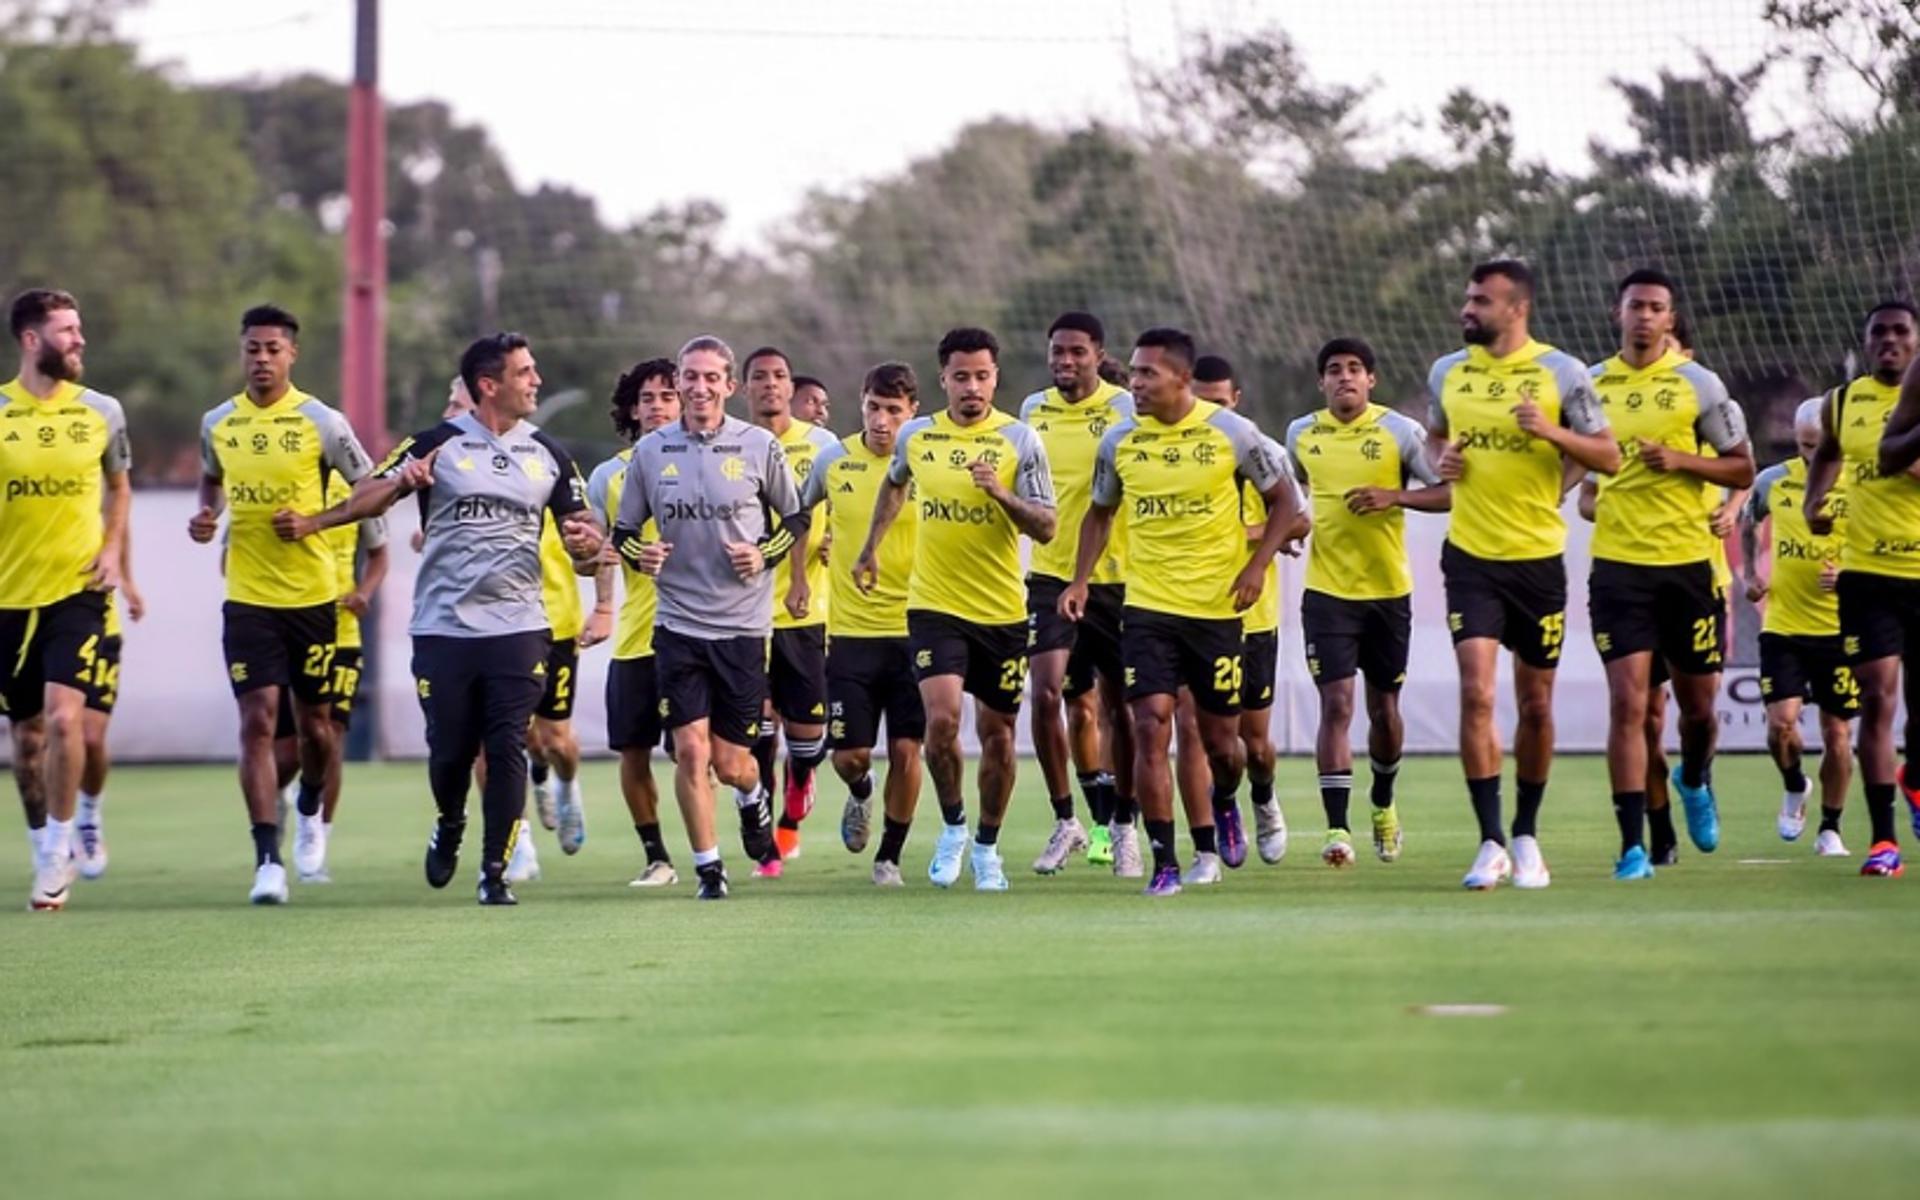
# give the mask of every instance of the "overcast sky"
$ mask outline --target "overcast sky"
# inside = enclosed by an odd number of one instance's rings
[[[1626,140],[1625,110],[1606,82],[1611,75],[1652,82],[1659,67],[1690,69],[1698,46],[1735,69],[1755,60],[1767,39],[1758,0],[1476,0],[1350,0],[1310,4],[1263,0],[809,0],[385,0],[383,88],[393,101],[438,98],[488,129],[521,183],[565,183],[596,197],[606,218],[620,222],[667,202],[705,195],[727,206],[732,237],[744,240],[792,212],[809,187],[849,187],[939,149],[961,125],[996,114],[1061,127],[1093,116],[1125,124],[1141,114],[1130,62],[1169,63],[1190,36],[1278,23],[1293,35],[1316,78],[1347,83],[1380,82],[1373,115],[1431,114],[1448,91],[1463,84],[1511,106],[1521,153],[1577,167],[1590,138]],[[344,80],[351,69],[352,0],[151,0],[127,25],[151,61],[173,63],[191,80],[221,81],[313,71]],[[1784,70],[1762,104],[1762,121],[1777,125],[1792,117],[1793,78]]]

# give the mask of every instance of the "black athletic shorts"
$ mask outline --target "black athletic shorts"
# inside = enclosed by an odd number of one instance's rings
[[[1274,702],[1277,679],[1277,664],[1279,645],[1279,633],[1278,628],[1243,634],[1243,665],[1242,706],[1244,710],[1260,711],[1270,708]]]
[[[533,714],[542,719],[556,722],[570,720],[573,714],[578,671],[579,649],[577,639],[570,638],[551,641],[545,658],[543,691]]]
[[[1451,636],[1455,644],[1474,638],[1494,638],[1531,667],[1555,669],[1563,649],[1567,590],[1562,556],[1505,562],[1483,559],[1457,549],[1450,541],[1444,544],[1441,559]]]
[[[28,721],[44,712],[46,685],[53,682],[88,694],[96,660],[104,641],[106,593],[81,591],[47,605],[30,609],[0,609],[0,697],[0,713],[13,721]]]
[[[512,749],[523,748],[529,721],[541,696],[550,637],[543,631],[473,638],[417,635],[413,638],[412,671],[416,680],[416,692],[424,715],[430,759],[471,763],[490,738]]]
[[[949,614],[927,610],[908,611],[909,640],[916,680],[943,675],[962,676],[964,690],[998,713],[1017,714],[1023,701],[1028,662],[1028,624],[982,625]]]
[[[297,608],[272,608],[228,600],[223,606],[223,645],[232,691],[236,697],[263,686],[283,687],[308,704],[329,700],[337,629],[337,605],[333,602]]]
[[[1787,699],[1813,700],[1826,714],[1849,720],[1859,714],[1859,689],[1839,636],[1802,636],[1763,632],[1759,636],[1762,699],[1768,704]]]
[[[1078,624],[1059,615],[1058,600],[1068,583],[1050,576],[1030,575],[1027,579],[1027,596],[1030,655],[1062,650],[1070,651],[1062,694],[1072,699],[1093,689],[1096,675],[1104,675],[1117,682],[1124,677],[1120,638],[1125,589],[1123,584],[1097,584],[1089,586],[1086,610]]]
[[[1347,680],[1360,673],[1371,690],[1384,693],[1398,693],[1404,684],[1410,651],[1411,611],[1409,596],[1369,600],[1346,599],[1311,590],[1303,594],[1302,621],[1307,669],[1316,685]]]
[[[828,648],[825,624],[773,629],[768,671],[768,686],[774,710],[786,722],[807,725],[826,724],[828,709],[827,663]]]
[[[926,718],[913,667],[913,653],[906,637],[861,637],[835,636],[827,650],[828,742],[830,749],[869,749],[876,745],[883,715],[888,739],[924,740]]]
[[[85,706],[90,710],[111,715],[116,704],[123,638],[119,635],[107,635],[102,637],[92,662],[86,684]]]
[[[660,717],[668,731],[702,719],[709,720],[712,736],[739,746],[750,746],[759,734],[767,690],[768,641],[760,636],[745,636],[712,640],[693,637],[656,626],[654,642]]]
[[[1842,569],[1837,588],[1843,647],[1853,665],[1889,657],[1920,656],[1920,580]]]
[[[1665,661],[1671,670],[1693,676],[1719,673],[1724,663],[1722,632],[1725,610],[1723,597],[1714,584],[1712,565],[1706,561],[1681,565],[1649,566],[1596,558],[1592,563],[1589,579],[1589,611],[1595,645],[1603,662],[1650,651]]]
[[[609,747],[616,751],[631,748],[651,748],[661,743],[663,708],[658,688],[657,664],[654,654],[630,659],[615,659],[610,663],[606,686],[606,714]]]
[[[1176,695],[1181,687],[1188,687],[1200,709],[1218,715],[1235,715],[1242,705],[1244,639],[1242,618],[1209,619],[1175,615],[1128,606],[1125,610],[1126,697],[1130,701],[1157,694]]]
[[[363,664],[363,649],[359,647],[337,647],[334,654],[330,714],[333,723],[343,729],[350,729],[353,703],[358,693]],[[283,709],[289,709],[291,705],[283,705]]]

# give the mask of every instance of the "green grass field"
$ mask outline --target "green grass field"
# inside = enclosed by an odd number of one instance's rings
[[[522,887],[517,910],[479,910],[468,882],[431,893],[418,865],[431,814],[421,766],[351,767],[328,887],[299,887],[285,910],[247,907],[250,846],[227,769],[123,769],[110,785],[111,871],[57,915],[26,914],[27,847],[14,840],[0,883],[20,911],[0,918],[0,1167],[8,1196],[474,1197],[704,1193],[809,1196],[1258,1194],[1803,1196],[1920,1194],[1920,880],[1870,881],[1773,835],[1777,782],[1762,759],[1738,758],[1720,765],[1725,844],[1641,886],[1607,879],[1615,839],[1599,762],[1563,759],[1542,825],[1555,886],[1543,893],[1464,894],[1457,884],[1474,848],[1470,815],[1450,761],[1410,763],[1401,792],[1408,851],[1400,864],[1324,869],[1310,763],[1284,763],[1295,848],[1278,868],[1252,863],[1219,888],[1158,903],[1085,864],[1054,880],[1027,873],[1048,818],[1029,762],[1006,839],[1011,894],[939,893],[925,883],[929,818],[908,843],[907,890],[879,895],[836,839],[839,787],[826,787],[803,855],[777,883],[736,876],[732,903],[694,904],[690,885],[646,895],[625,887],[640,857],[607,763],[588,768],[589,845],[570,860],[540,833],[545,880]],[[1441,1019],[1421,1005],[1504,1004],[1504,1016]],[[1847,832],[1857,855],[1867,839],[1857,801]],[[692,878],[676,823],[669,845]]]

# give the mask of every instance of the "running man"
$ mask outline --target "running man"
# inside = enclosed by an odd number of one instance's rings
[[[1246,762],[1238,725],[1243,677],[1243,615],[1266,589],[1272,557],[1294,532],[1299,505],[1282,450],[1242,416],[1195,397],[1190,389],[1196,351],[1191,337],[1178,329],[1155,328],[1136,339],[1130,380],[1137,413],[1107,432],[1100,445],[1088,515],[1081,529],[1074,579],[1060,597],[1061,614],[1076,621],[1085,613],[1089,586],[1123,500],[1128,507],[1127,606],[1124,614],[1127,698],[1135,723],[1135,782],[1155,866],[1147,896],[1174,896],[1183,886],[1219,883],[1222,870],[1210,827],[1191,828],[1197,850],[1192,868],[1182,880],[1174,837],[1169,749],[1178,694],[1183,687],[1193,695],[1216,798],[1236,793]],[[1243,479],[1262,495],[1269,513],[1260,540],[1249,556],[1240,500]]]
[[[1818,705],[1822,747],[1820,764],[1821,808],[1814,853],[1823,857],[1848,857],[1840,826],[1851,778],[1851,721],[1859,711],[1859,690],[1843,649],[1836,589],[1845,538],[1847,502],[1845,479],[1838,480],[1827,496],[1826,509],[1835,518],[1830,532],[1817,537],[1808,529],[1802,508],[1808,471],[1821,440],[1824,396],[1802,402],[1795,414],[1796,455],[1759,473],[1744,511],[1741,525],[1746,594],[1751,602],[1766,604],[1760,642],[1762,697],[1766,704],[1768,749],[1781,775],[1784,790],[1776,829],[1783,840],[1796,841],[1804,831],[1811,785],[1803,769],[1800,718],[1804,701],[1811,699]],[[1760,528],[1767,525],[1770,571],[1764,580],[1758,571]]]
[[[815,377],[806,375],[794,375],[792,379],[793,393],[790,409],[794,419],[822,428],[826,427],[831,408],[831,399],[825,384]]]
[[[900,858],[918,802],[926,717],[914,671],[908,632],[907,602],[919,517],[908,505],[887,531],[877,555],[878,573],[869,591],[856,586],[852,570],[831,571],[827,660],[828,732],[834,770],[850,789],[841,820],[842,839],[849,852],[861,853],[869,840],[873,791],[872,754],[882,717],[886,723],[888,757],[883,806],[883,831],[871,870],[874,884],[883,887],[903,886]],[[826,504],[827,536],[845,547],[863,542],[902,428],[917,414],[917,379],[908,364],[888,361],[868,371],[861,392],[862,431],[821,454],[801,489],[801,503],[811,512]],[[805,579],[798,578],[791,594],[804,595]]]
[[[962,788],[964,760],[959,734],[964,692],[972,695],[981,756],[978,771],[979,821],[970,858],[977,891],[1005,891],[1008,886],[997,842],[1015,779],[1014,729],[1025,688],[1029,634],[1018,541],[1023,534],[1042,546],[1054,538],[1058,521],[1046,450],[1030,427],[993,408],[1000,343],[985,329],[962,327],[945,333],[937,348],[946,410],[908,423],[901,430],[885,484],[879,491],[869,532],[852,568],[859,588],[872,593],[880,581],[879,549],[913,489],[919,522],[907,604],[909,637],[927,722],[925,753],[944,822],[928,872],[932,884],[946,889],[958,880],[969,844]]]
[[[1297,419],[1287,428],[1286,445],[1296,469],[1308,481],[1314,520],[1302,606],[1306,664],[1319,696],[1320,720],[1316,741],[1316,762],[1327,827],[1320,858],[1337,869],[1355,862],[1348,815],[1353,776],[1350,728],[1354,710],[1354,676],[1364,675],[1368,727],[1370,824],[1376,858],[1389,864],[1400,857],[1404,837],[1393,795],[1405,739],[1399,700],[1410,652],[1412,576],[1405,544],[1405,511],[1447,512],[1452,488],[1442,481],[1427,456],[1427,432],[1414,420],[1372,401],[1377,381],[1375,351],[1362,339],[1342,337],[1321,346],[1315,364],[1326,409]]]
[[[1463,884],[1485,891],[1510,878],[1517,887],[1535,889],[1551,884],[1537,838],[1537,819],[1545,794],[1553,751],[1552,689],[1565,634],[1565,522],[1559,510],[1566,460],[1605,475],[1618,470],[1621,456],[1595,396],[1587,367],[1563,352],[1533,340],[1528,329],[1535,292],[1532,271],[1517,260],[1494,260],[1473,268],[1459,317],[1467,347],[1437,360],[1430,372],[1429,450],[1441,479],[1454,483],[1448,537],[1442,552],[1449,621],[1460,671],[1461,759],[1482,842]],[[1514,740],[1517,798],[1510,854],[1501,815],[1501,746],[1493,723],[1497,657],[1503,644],[1512,654],[1518,721]]]

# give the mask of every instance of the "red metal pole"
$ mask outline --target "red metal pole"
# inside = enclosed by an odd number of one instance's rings
[[[356,0],[355,69],[350,93],[347,185],[350,207],[345,249],[346,283],[341,372],[344,410],[370,454],[377,458],[385,453],[391,440],[387,427],[384,384],[387,263],[383,227],[386,217],[385,192],[385,115],[378,85],[378,0]]]

